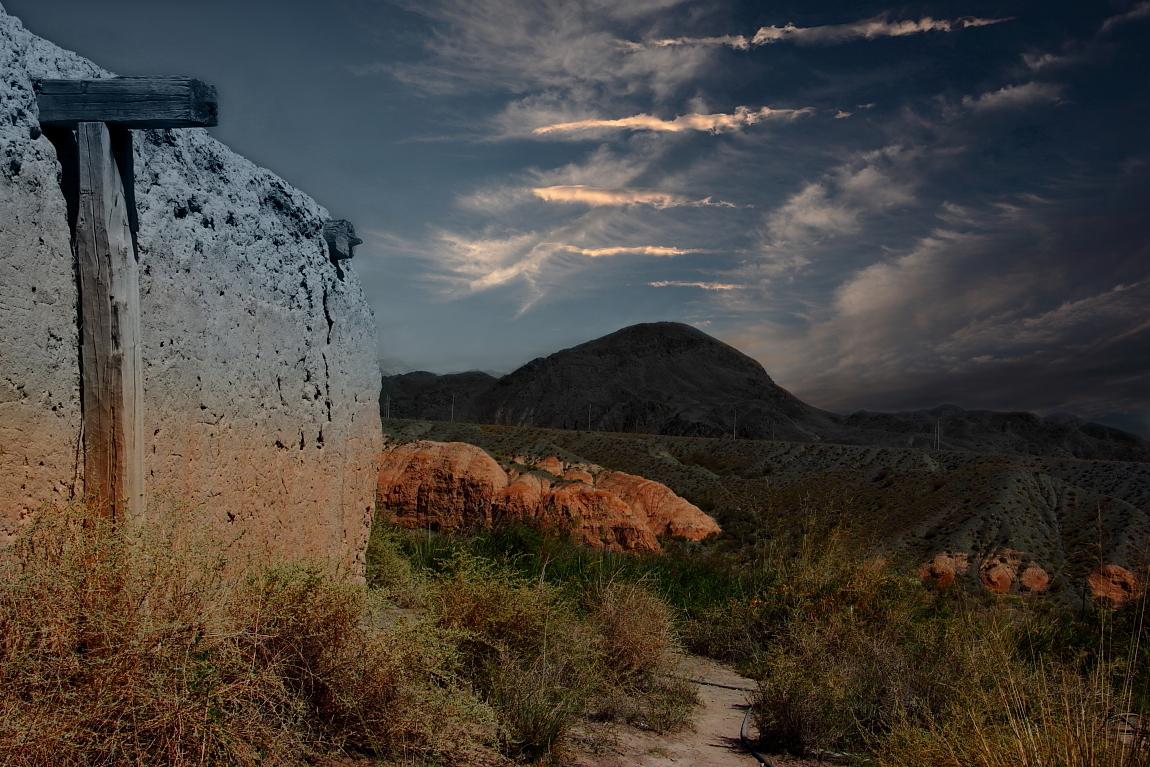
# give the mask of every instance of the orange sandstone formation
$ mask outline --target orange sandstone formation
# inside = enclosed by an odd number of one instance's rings
[[[1099,567],[1089,574],[1087,582],[1093,596],[1097,599],[1116,607],[1120,607],[1141,594],[1141,586],[1136,575],[1125,567],[1113,564],[1107,564]]]
[[[940,552],[931,560],[922,566],[919,571],[919,576],[924,582],[939,588],[947,588],[953,585],[958,577],[967,573],[969,568],[969,556],[965,553]]]
[[[563,479],[574,482],[581,482],[587,484],[595,484],[595,478],[590,472],[583,468],[577,467],[570,467],[563,472]]]
[[[575,541],[594,547],[618,551],[659,551],[660,546],[646,519],[615,494],[580,483],[574,483],[555,488],[545,499],[536,518],[542,525],[569,530]]]
[[[495,460],[480,448],[464,443],[419,442],[385,446],[380,466],[377,498],[381,504],[396,511],[398,522],[411,527],[451,530],[477,523],[491,525],[497,504],[501,504],[508,485],[508,476]]]
[[[1048,591],[1051,578],[1045,569],[1029,559],[1027,555],[1017,550],[1005,548],[993,553],[981,561],[977,573],[980,584],[991,593],[1004,594],[1016,591],[1026,594],[1039,594]],[[966,553],[941,552],[921,566],[918,573],[923,582],[938,588],[946,588],[954,584],[957,579],[969,571],[971,557]]]
[[[636,475],[612,471],[605,471],[600,473],[595,482],[596,487],[613,492],[625,501],[637,512],[646,516],[656,535],[667,535],[698,541],[721,531],[715,520],[662,484]]]
[[[554,456],[535,461],[535,471],[506,473],[492,457],[478,447],[468,444],[422,441],[388,446],[383,450],[377,495],[379,503],[394,512],[396,522],[406,526],[450,530],[475,525],[488,526],[502,520],[517,520],[565,530],[578,542],[608,550],[659,551],[657,536],[664,534],[698,540],[721,531],[714,520],[661,484],[634,475],[603,471],[594,466],[568,466]]]
[[[562,477],[564,473],[564,463],[557,457],[553,456],[549,456],[534,462],[534,466],[539,469],[547,472],[557,477]]]
[[[1023,593],[1038,594],[1045,593],[1049,590],[1050,576],[1044,568],[1032,563],[1025,568],[1019,578],[1019,588]]]

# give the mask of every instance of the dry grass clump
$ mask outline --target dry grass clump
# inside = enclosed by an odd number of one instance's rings
[[[680,649],[673,614],[667,603],[652,591],[648,583],[608,579],[594,586],[587,596],[588,619],[601,639],[603,687],[597,695],[593,714],[598,718],[624,721],[658,731],[674,730],[684,724],[697,701],[697,694],[693,686],[674,677],[674,653]]]
[[[428,609],[440,628],[458,635],[463,667],[477,694],[497,712],[502,752],[512,758],[531,761],[561,758],[575,727],[587,719],[628,720],[659,730],[681,725],[696,701],[693,688],[666,677],[673,664],[672,651],[677,647],[671,612],[665,603],[642,585],[607,580],[579,595],[539,577],[531,578],[506,563],[477,555],[461,544],[427,577]]]
[[[923,764],[954,767],[1141,767],[1150,766],[1150,741],[1146,718],[1135,713],[1130,688],[1122,683],[1129,678],[1129,669],[1118,663],[1100,663],[1089,669],[1059,661],[1038,659],[1029,663],[1008,651],[1009,643],[1000,641],[1003,631],[1000,627],[976,641],[967,641],[955,650],[967,658],[970,666],[984,669],[983,683],[956,684],[949,704],[931,712],[905,712],[876,746],[878,762],[885,767],[916,767]]]
[[[1140,617],[1133,617],[1133,642],[1099,626],[1096,649],[1085,646],[1087,625],[1056,617],[1024,602],[929,592],[882,560],[850,555],[833,530],[804,542],[794,556],[778,563],[780,580],[768,594],[755,631],[763,647],[753,670],[761,685],[754,706],[764,746],[774,750],[868,754],[885,767],[1140,767],[1150,764],[1145,716],[1133,715],[1134,727],[1123,728],[1119,713],[1140,711],[1137,679],[1145,680],[1145,661],[1139,657]]]
[[[540,581],[531,581],[493,562],[459,551],[447,570],[434,584],[431,609],[440,626],[459,633],[465,669],[480,695],[495,708],[501,723],[500,737],[505,755],[533,760],[562,751],[571,728],[581,718],[600,685],[601,641],[585,622],[578,620],[574,607],[557,588]]]
[[[370,605],[366,591],[307,565],[256,570],[235,585],[228,583],[219,560],[187,551],[174,552],[140,534],[130,534],[78,509],[43,511],[0,563],[0,749],[6,765],[296,765],[333,752],[432,760],[459,758],[476,765],[496,759],[494,715],[459,683],[459,659],[452,644],[427,626],[369,627]]]

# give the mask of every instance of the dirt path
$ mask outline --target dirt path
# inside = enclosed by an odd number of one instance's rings
[[[693,727],[676,733],[662,734],[628,728],[619,732],[616,741],[606,753],[582,756],[574,761],[575,767],[681,767],[694,766],[719,767],[756,767],[759,762],[741,747],[739,737],[740,729],[755,682],[715,662],[695,657],[683,657],[678,674],[682,678],[710,683],[698,685],[700,703],[692,719]]]

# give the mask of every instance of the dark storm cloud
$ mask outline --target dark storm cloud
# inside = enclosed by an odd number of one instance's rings
[[[1150,2],[923,2],[914,4],[637,0],[507,0],[335,1],[320,11],[304,1],[193,4],[7,0],[32,28],[125,73],[188,72],[215,81],[224,100],[220,137],[310,192],[367,234],[355,264],[377,308],[381,356],[391,369],[498,370],[637,321],[687,320],[758,356],[777,380],[816,404],[840,410],[921,407],[947,400],[974,407],[1067,411],[1150,432],[1150,181],[1150,82],[1141,74],[1150,33]]]

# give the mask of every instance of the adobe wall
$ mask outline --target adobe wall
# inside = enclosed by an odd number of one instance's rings
[[[148,517],[161,522],[176,521],[210,533],[237,553],[269,549],[283,556],[325,556],[359,569],[371,514],[381,437],[377,404],[379,384],[373,317],[353,267],[344,261],[341,275],[329,260],[321,230],[328,213],[309,197],[233,152],[201,130],[135,131],[136,197],[139,219]],[[39,133],[32,79],[111,76],[96,65],[33,35],[0,7],[0,543],[9,539],[29,516],[45,506],[65,502],[82,494],[76,285],[67,216],[53,144]]]

